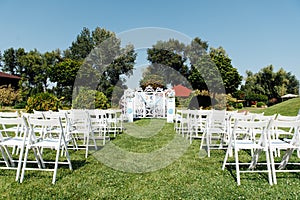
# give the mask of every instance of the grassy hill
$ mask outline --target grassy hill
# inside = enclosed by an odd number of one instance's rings
[[[248,111],[258,113],[264,112],[266,116],[267,115],[271,115],[277,113],[281,114],[282,115],[288,115],[293,116],[297,115],[300,108],[300,98],[293,98],[269,107],[267,108],[250,108],[246,110],[250,110]]]

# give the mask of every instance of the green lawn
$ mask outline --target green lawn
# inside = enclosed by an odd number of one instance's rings
[[[154,120],[142,119],[126,126],[132,133],[119,135],[104,148],[96,152],[91,151],[89,157],[85,160],[83,150],[70,152],[74,169],[71,173],[67,167],[60,167],[58,171],[56,185],[51,185],[52,173],[46,172],[28,171],[22,184],[15,182],[15,170],[0,170],[0,191],[1,199],[295,199],[300,198],[300,174],[294,173],[278,173],[278,185],[270,186],[265,173],[260,174],[256,173],[241,175],[241,186],[236,185],[234,168],[228,168],[222,171],[221,167],[225,154],[224,150],[212,150],[211,158],[200,156],[199,151],[200,140],[194,140],[190,146],[185,139],[177,136],[173,129],[173,125],[159,119]],[[281,112],[293,115],[298,112],[300,105],[299,99],[293,99],[278,105],[265,109],[265,113]],[[113,151],[111,146],[115,146],[128,153],[123,157],[119,150]],[[166,148],[175,141],[175,149]],[[242,158],[246,160],[250,156],[245,152]],[[162,164],[166,159],[170,162],[166,166]],[[146,157],[151,153],[158,157]],[[145,164],[138,163],[142,160]],[[149,129],[155,130],[153,133]],[[165,156],[165,152],[170,153]]]
[[[295,98],[291,99],[284,101],[281,103],[271,106],[267,108],[252,108],[248,107],[243,109],[243,110],[247,110],[251,112],[259,113],[264,112],[265,115],[271,115],[276,113],[280,113],[282,115],[293,115],[293,116],[297,115],[300,108],[300,98]]]

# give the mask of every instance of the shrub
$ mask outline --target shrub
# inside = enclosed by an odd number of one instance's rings
[[[236,106],[237,109],[242,109],[243,107],[243,103],[237,103]]]
[[[17,89],[17,91],[12,88],[11,85],[7,85],[9,86],[0,86],[0,107],[5,106],[11,106],[17,102],[20,101],[21,97],[20,93]]]
[[[73,106],[72,107],[76,109],[93,109],[97,108],[101,109],[105,109],[110,107],[108,101],[107,97],[101,92],[95,90],[91,90],[83,88],[81,88],[78,95],[77,96],[73,102]]]
[[[261,108],[262,107],[266,105],[264,102],[258,102],[257,105],[257,107]]]
[[[24,109],[26,107],[27,103],[26,101],[21,101],[23,102],[20,102],[16,104],[15,103],[14,109]]]
[[[54,111],[58,111],[58,109],[62,108],[61,103],[62,98],[59,99],[54,95],[50,93],[46,92],[44,93],[39,93],[28,98],[26,107],[26,111],[29,112],[33,112],[33,110],[44,111],[52,110]]]
[[[266,95],[260,94],[251,93],[245,96],[245,100],[252,101],[267,101],[268,99],[268,97]]]

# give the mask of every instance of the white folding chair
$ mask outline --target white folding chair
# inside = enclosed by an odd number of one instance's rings
[[[35,170],[48,171],[52,171],[53,173],[52,183],[54,184],[56,180],[57,171],[58,167],[58,164],[68,164],[70,170],[72,170],[72,166],[70,157],[68,152],[68,148],[66,143],[64,129],[60,118],[56,119],[28,119],[28,127],[30,131],[28,138],[28,143],[26,146],[25,154],[20,181],[22,183],[24,179],[24,175],[26,170]],[[34,154],[38,159],[38,168],[31,167],[27,167],[29,150],[33,150]],[[45,148],[52,152],[52,150],[56,152],[55,160],[47,161],[44,160],[43,156]],[[43,129],[43,137],[37,137],[34,129],[38,127]],[[66,161],[59,161],[60,153],[61,149],[65,151]],[[54,164],[54,168],[46,168],[44,164],[50,164]],[[58,134],[57,129],[60,129],[59,133]]]
[[[85,157],[87,158],[90,145],[90,140],[92,140],[94,144],[93,145],[96,151],[97,149],[97,144],[95,138],[94,133],[92,130],[92,126],[90,114],[94,112],[93,110],[89,110],[73,109],[68,116],[70,120],[70,129],[69,134],[72,134],[72,138],[73,137],[77,140],[82,140],[83,138],[83,144],[81,144],[77,143],[77,149],[85,149],[86,153],[85,152]]]
[[[285,169],[288,164],[300,165],[300,162],[288,163],[290,158],[295,150],[299,151],[300,149],[300,137],[299,133],[300,127],[300,120],[294,121],[288,121],[272,120],[272,129],[269,133],[268,137],[269,141],[270,155],[271,159],[272,169],[274,184],[277,184],[277,180],[276,175],[277,172],[300,172],[300,168],[296,169]],[[278,129],[287,129],[289,130],[289,134],[292,134],[292,138],[288,140],[283,139],[279,138],[273,138],[272,135],[272,131],[276,130],[280,130]],[[275,163],[274,159],[274,155],[275,153],[275,156],[277,151],[281,151],[284,150],[285,152],[284,156],[283,156],[281,161],[279,164],[278,168],[274,167],[279,163]]]
[[[0,118],[16,118],[20,116],[18,112],[19,111],[14,111],[16,112],[0,112]]]
[[[285,137],[287,139],[292,137],[293,133],[291,133],[291,132],[293,128],[292,127],[289,129],[278,129],[274,130],[273,135],[276,139],[279,139],[281,137]],[[287,116],[279,114],[278,114],[276,118],[276,121],[296,121],[300,119],[300,118],[299,114],[298,116]]]
[[[235,165],[236,171],[237,184],[239,185],[241,184],[240,179],[240,173],[267,172],[268,174],[269,184],[272,185],[272,176],[270,160],[267,142],[267,134],[269,126],[269,121],[242,121],[236,120],[234,127],[232,131],[228,146],[224,160],[222,170],[224,170],[226,165]],[[241,163],[239,159],[239,154],[240,150],[248,150],[255,151],[252,157],[252,161],[247,163]],[[255,168],[258,163],[257,161],[261,151],[264,151],[266,156],[266,161],[267,169],[263,169],[255,170]],[[235,163],[228,163],[227,161],[230,154],[233,149],[234,151],[234,155]],[[260,130],[260,136],[259,140],[255,140],[251,137],[253,130],[258,134],[258,130]],[[243,130],[247,129],[247,132],[243,133],[247,135],[241,135],[241,133],[236,131],[241,129]],[[240,165],[249,165],[249,169],[240,169]]]
[[[8,131],[13,131],[14,135],[14,136],[4,138],[2,135],[2,132],[0,132],[0,149],[6,166],[4,167],[0,167],[2,169],[12,169],[17,170],[16,177],[16,181],[20,180],[19,179],[22,165],[24,150],[27,140],[27,138],[29,130],[23,126],[24,122],[24,116],[23,118],[17,117],[19,118],[1,118],[0,120],[2,124],[2,125],[9,126],[18,127],[16,132],[15,129],[11,129]],[[12,148],[12,154],[17,146],[18,150],[19,148],[19,156],[18,160],[14,160],[10,150],[9,148]],[[17,162],[17,167],[16,165]]]
[[[114,135],[114,137],[116,137],[117,129],[117,114],[115,110],[111,109],[107,110],[105,110],[106,115],[107,129],[108,133],[113,133]]]
[[[45,119],[56,119],[60,118],[62,123],[63,129],[64,127],[65,139],[67,144],[69,148],[70,150],[70,148],[78,150],[78,145],[76,140],[74,136],[71,131],[72,129],[70,120],[68,116],[68,112],[66,111],[62,111],[54,112],[56,111],[52,111],[50,112],[45,112],[44,115]],[[60,130],[60,129],[58,128],[56,131],[58,134]],[[54,131],[56,130],[52,130],[52,132],[56,132]],[[63,154],[63,151],[62,152]]]
[[[108,119],[108,115],[109,115],[111,115],[111,111],[109,111],[109,114],[107,112],[107,110],[96,110],[98,109],[90,111],[89,112],[89,121],[91,129],[92,137],[93,137],[98,140],[102,140],[103,141],[103,145],[105,145],[106,141],[106,140],[110,140],[109,133],[111,129],[114,133],[116,127],[110,127],[112,126],[116,126],[109,123]],[[115,123],[116,123],[115,119],[110,118],[111,121],[110,122]]]
[[[190,110],[189,123],[188,127],[189,127],[189,133],[190,144],[192,143],[192,139],[196,138],[200,138],[201,140],[201,134],[203,134],[207,126],[208,117],[211,112],[211,110]]]
[[[120,133],[124,130],[123,129],[124,116],[121,109],[114,109],[114,110],[116,114],[116,126],[118,133]]]
[[[2,136],[2,139],[13,136],[17,136],[20,131],[21,131],[22,125],[22,121],[20,117],[17,112],[2,112],[0,115],[0,126],[1,124],[0,132]]]
[[[176,133],[179,133],[180,128],[181,116],[181,110],[180,109],[176,109],[176,114],[174,116],[174,129]]]
[[[189,122],[190,124],[189,120],[190,112],[189,110],[178,110],[177,113],[180,114],[180,119],[179,123],[178,134],[180,134],[184,137],[187,133],[188,135],[189,129]]]
[[[227,129],[229,136],[232,131],[235,125],[235,122],[238,121],[252,121],[254,117],[253,115],[245,112],[238,113],[240,112],[234,112],[236,113],[232,113],[228,116],[228,120],[227,125],[228,129]],[[235,130],[236,132],[236,134],[244,134],[245,132],[246,131],[242,128],[237,129],[239,130]]]
[[[210,150],[213,149],[224,149],[225,146],[227,142],[228,137],[226,115],[226,111],[224,110],[212,110],[208,117],[206,124],[206,127],[202,135],[200,147],[200,152],[204,146],[206,146],[207,152],[208,157],[210,157]],[[203,144],[206,143],[206,145]]]

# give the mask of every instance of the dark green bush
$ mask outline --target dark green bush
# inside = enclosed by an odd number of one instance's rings
[[[39,93],[28,98],[26,107],[26,111],[29,112],[33,112],[33,110],[42,111],[47,111],[49,110],[58,111],[58,109],[62,108],[61,103],[62,98],[60,99],[59,99],[54,95],[50,93],[46,92],[44,93]]]
[[[252,101],[261,101],[261,102],[269,100],[268,99],[268,98],[267,96],[262,94],[258,94],[252,93],[253,94],[248,94],[245,96],[245,100]]]
[[[257,107],[261,108],[262,107],[266,105],[264,102],[258,102],[257,105]]]
[[[86,88],[81,88],[78,95],[77,96],[73,102],[73,103],[72,107],[76,109],[106,109],[110,107],[107,97],[104,94],[104,93],[94,90],[84,89]]]
[[[27,103],[26,101],[21,101],[23,102],[16,103],[14,107],[14,109],[24,109],[26,107]]]
[[[242,109],[243,107],[243,103],[236,103],[236,108],[238,109]]]

